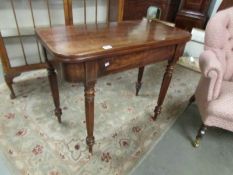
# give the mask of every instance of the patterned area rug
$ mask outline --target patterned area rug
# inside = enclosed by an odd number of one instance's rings
[[[69,84],[64,82],[60,83],[61,105],[63,109],[62,124],[59,124],[53,114],[54,107],[52,101],[45,70],[30,73],[20,77],[15,85],[16,93],[19,96],[14,100],[10,100],[8,90],[4,85],[0,89],[0,149],[19,174],[42,175],[90,175],[94,174],[109,175],[113,175],[128,174],[130,171],[150,148],[166,131],[183,111],[189,98],[193,93],[198,82],[199,74],[179,66],[176,67],[169,91],[165,100],[163,111],[155,123],[151,118],[157,100],[165,65],[162,63],[146,67],[143,79],[143,85],[138,97],[135,96],[135,81],[137,77],[137,69],[104,77],[99,79],[96,86],[95,111],[95,134],[96,142],[93,156],[89,155],[85,142],[86,133],[83,88],[83,84]]]

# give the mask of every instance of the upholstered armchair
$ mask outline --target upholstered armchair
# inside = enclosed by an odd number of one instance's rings
[[[200,143],[200,140],[205,133],[208,127],[210,126],[222,128],[233,132],[233,7],[218,12],[215,16],[211,18],[207,25],[206,29],[205,42],[205,47],[204,51],[200,56],[199,62],[202,74],[200,81],[195,93],[195,97],[202,119],[203,123],[197,134],[194,144],[195,147],[198,147]]]

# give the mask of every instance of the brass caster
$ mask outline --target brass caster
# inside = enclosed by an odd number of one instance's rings
[[[196,149],[197,148],[200,146],[200,140],[196,139],[193,143],[193,145]]]

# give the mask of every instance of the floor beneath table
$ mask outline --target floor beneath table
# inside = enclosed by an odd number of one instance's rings
[[[133,170],[131,174],[134,175],[139,175],[143,174],[152,175],[191,175],[202,174],[209,175],[207,174],[216,175],[222,174],[225,175],[231,175],[233,171],[233,158],[232,160],[233,152],[233,133],[218,129],[210,129],[207,133],[198,149],[194,149],[191,144],[191,140],[195,137],[196,132],[200,124],[200,116],[198,112],[197,108],[195,104],[193,104],[182,114],[176,122],[165,135],[160,141],[160,142],[151,149],[150,153],[147,154]],[[0,154],[0,175],[13,175],[12,170],[8,164],[7,160]],[[0,67],[0,84],[3,83],[2,71]]]

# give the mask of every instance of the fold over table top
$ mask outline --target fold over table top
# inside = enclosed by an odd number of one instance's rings
[[[92,24],[72,26],[64,26],[48,28],[36,28],[36,35],[44,47],[52,54],[61,61],[67,62],[71,61],[80,62],[107,56],[113,56],[119,54],[125,54],[136,51],[155,48],[177,44],[184,43],[188,41],[191,36],[189,32],[183,30],[168,26],[164,24],[157,21],[152,21],[143,20],[139,21],[124,21],[119,23],[115,22],[110,23],[106,24]]]

